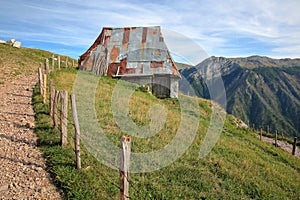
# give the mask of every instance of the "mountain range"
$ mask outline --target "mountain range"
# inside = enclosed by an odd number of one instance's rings
[[[241,119],[250,126],[257,129],[262,128],[273,133],[277,130],[281,134],[288,136],[296,136],[300,137],[300,59],[273,59],[268,57],[256,56],[241,58],[232,58],[216,57],[212,56],[195,66],[179,70],[181,74],[193,88],[197,96],[210,99],[211,95],[206,83],[210,82],[212,83],[220,77],[223,82],[226,94],[226,108],[227,112]],[[180,89],[183,93],[188,93],[186,86],[182,80],[179,85]]]

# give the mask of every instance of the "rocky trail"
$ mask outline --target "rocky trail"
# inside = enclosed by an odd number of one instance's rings
[[[293,145],[288,143],[288,142],[280,140],[278,140],[277,143],[278,147],[286,151],[287,152],[291,153],[293,148]],[[266,142],[267,143],[275,145],[275,142],[273,138],[269,138],[269,137],[262,136],[262,141]],[[300,152],[299,147],[296,147],[295,156],[299,158],[300,158]],[[261,136],[257,135],[258,138]]]
[[[37,147],[37,138],[33,131],[34,125],[34,112],[31,103],[33,88],[37,80],[37,75],[24,76],[19,76],[0,85],[0,199],[61,199],[61,191],[57,190],[51,181],[50,175],[47,170],[43,156],[41,152]]]

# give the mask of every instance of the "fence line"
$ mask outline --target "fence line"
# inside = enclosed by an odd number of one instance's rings
[[[285,138],[282,131],[281,133],[278,130],[275,130],[273,134],[270,131],[270,130],[269,126],[266,126],[266,131],[264,131],[261,127],[258,134],[260,141],[262,141],[263,133],[266,133],[268,138],[274,138],[274,143],[272,144],[276,147],[280,147],[278,140],[279,141],[285,141],[291,145],[292,147],[292,149],[290,153],[293,155],[296,155],[297,141],[297,137],[294,137],[293,141],[292,141],[288,139],[285,140]],[[272,134],[272,137],[271,137],[267,135]],[[281,138],[280,135],[280,133],[281,134]]]

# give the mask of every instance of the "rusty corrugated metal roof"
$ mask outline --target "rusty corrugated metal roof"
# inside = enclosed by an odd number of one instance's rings
[[[125,63],[126,69],[121,70],[121,74],[117,75],[137,75],[166,74],[175,75],[173,76],[181,77],[163,39],[159,26],[155,26],[151,27],[133,27],[117,28],[105,27],[93,44],[84,54],[80,56],[79,64],[85,60],[88,57],[98,58],[105,57],[107,65],[121,63]]]

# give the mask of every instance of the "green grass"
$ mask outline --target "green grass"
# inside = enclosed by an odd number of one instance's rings
[[[20,48],[15,48],[9,45],[0,44],[0,67],[1,71],[0,76],[1,84],[5,84],[5,82],[9,82],[14,79],[19,77],[22,75],[27,75],[36,74],[40,63],[43,63],[43,69],[44,67],[45,59],[49,57],[49,68],[52,69],[52,63],[51,59],[52,53],[44,50],[28,48],[23,47],[19,49]],[[63,62],[66,60],[66,56],[61,56],[61,62]],[[61,67],[64,68],[66,64],[61,63]],[[57,69],[57,60],[54,67]],[[71,62],[73,60],[70,58],[67,59]],[[57,57],[57,54],[54,55]]]
[[[299,199],[300,193],[300,185],[299,181],[300,175],[300,161],[296,158],[278,148],[260,141],[250,129],[243,129],[237,128],[233,118],[228,115],[220,138],[216,145],[207,157],[200,159],[198,153],[205,136],[209,123],[211,112],[211,104],[208,100],[198,99],[200,116],[200,123],[195,139],[184,155],[169,166],[157,171],[146,173],[131,174],[130,199]],[[43,105],[36,86],[34,97],[37,124],[36,132],[40,138],[39,142],[56,181],[57,186],[63,189],[65,193],[65,199],[119,199],[119,172],[106,166],[96,159],[82,146],[82,170],[75,170],[75,156],[73,148],[73,136],[74,130],[71,116],[69,119],[68,132],[69,145],[65,148],[59,147],[59,131],[52,128],[49,118],[47,105]],[[151,124],[149,113],[153,105],[158,105],[165,110],[167,115],[166,122],[159,134],[147,139],[132,137],[132,152],[146,152],[156,149],[160,149],[171,141],[177,131],[180,121],[180,109],[178,100],[174,99],[161,100],[149,94],[137,89],[133,94],[129,102],[130,117],[139,127]],[[118,83],[115,79],[100,77],[96,93],[96,112],[100,127],[104,130],[105,135],[118,147],[121,136],[128,133],[119,128],[113,116],[111,104],[112,92]],[[71,94],[73,82],[76,77],[76,70],[60,70],[51,75],[58,90],[68,90]],[[130,84],[125,84],[128,88],[136,86]]]

